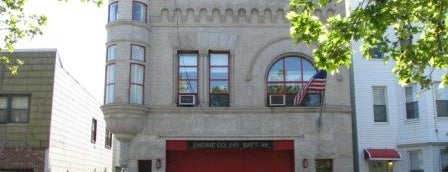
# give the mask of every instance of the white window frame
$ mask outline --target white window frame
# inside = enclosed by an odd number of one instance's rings
[[[440,82],[436,82],[434,85],[434,99],[435,109],[434,109],[437,114],[437,117],[440,118],[448,118],[448,114],[442,114],[445,116],[440,116],[438,112],[438,108],[437,103],[438,100],[448,100],[448,86],[442,87],[444,88],[439,88]],[[439,98],[439,90],[443,90],[444,92],[444,97],[440,99]]]
[[[412,163],[411,154],[416,153],[417,156],[418,154],[418,160],[422,162],[417,162],[422,164],[418,164],[422,166],[420,168],[422,169],[418,169],[416,170],[420,170],[424,171],[424,169],[423,154],[421,150],[412,150],[414,151],[409,151],[407,152],[409,159],[409,171],[412,172],[411,169],[412,171],[412,165],[413,165]]]
[[[419,120],[420,116],[420,112],[419,103],[417,96],[417,85],[409,85],[404,88],[405,98],[405,118],[407,121],[418,120]],[[408,118],[407,109],[406,107],[407,103],[413,103],[414,101],[417,105],[417,117],[412,118]],[[407,95],[407,91],[405,91],[409,88],[411,88],[412,92],[412,95],[411,100],[409,100]]]
[[[388,105],[387,92],[387,87],[385,86],[373,86],[372,89],[372,111],[373,115],[372,115],[374,123],[388,123],[389,121]],[[375,103],[375,90],[379,90],[379,89],[384,91],[383,98],[385,109],[386,121],[375,121],[375,105],[381,105]]]
[[[145,89],[144,91],[145,81],[145,65],[140,64],[136,63],[131,63],[130,70],[130,74],[129,93],[129,103],[134,104],[144,104],[144,97]],[[132,92],[132,87],[134,86],[137,88],[141,88],[141,95],[133,95]],[[135,69],[140,69],[135,71],[138,71],[141,69],[141,71],[143,73],[136,73],[135,75],[133,68],[136,67]],[[135,97],[132,96],[137,96]]]
[[[447,168],[448,166],[448,152],[444,153],[445,152],[443,151],[448,151],[448,147],[444,148],[441,148],[440,151],[440,169],[442,172],[444,163],[446,163]],[[445,154],[446,158],[445,162],[443,158],[443,157],[441,156],[444,154]]]

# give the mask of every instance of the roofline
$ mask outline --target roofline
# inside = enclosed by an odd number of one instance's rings
[[[57,52],[57,48],[23,48],[25,49],[20,48],[19,49],[15,49],[14,48],[13,53],[16,52]],[[2,49],[1,52],[10,52],[6,49]]]

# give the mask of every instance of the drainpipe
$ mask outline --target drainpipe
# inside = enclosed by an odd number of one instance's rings
[[[352,117],[352,127],[353,155],[354,172],[359,172],[359,162],[358,149],[357,130],[357,121],[356,110],[355,91],[354,71],[354,64],[353,66],[354,61],[353,58],[355,57],[352,57],[352,62],[350,68],[350,91],[351,109],[352,109],[351,113]]]

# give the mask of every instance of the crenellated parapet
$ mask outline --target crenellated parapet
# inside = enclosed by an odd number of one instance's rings
[[[170,7],[154,8],[150,15],[151,25],[155,26],[163,24],[172,25],[213,25],[277,25],[282,26],[288,24],[288,20],[285,17],[289,10],[288,5],[276,5],[279,7],[246,7],[248,6],[228,8],[230,7],[206,7],[184,8]],[[330,6],[316,10],[315,14],[320,18],[323,19],[327,18],[336,14],[344,15],[343,5],[333,4]]]
[[[203,24],[207,23],[212,24],[275,24],[289,23],[288,22],[285,17],[287,10],[288,9],[282,8],[273,9],[269,8],[261,9],[255,8],[249,9],[241,8],[237,9],[227,8],[201,8],[195,9],[191,8],[185,9],[175,8],[177,9],[171,9],[163,8],[160,12],[160,16],[152,16],[151,18],[153,23],[176,23],[178,22],[182,24]]]

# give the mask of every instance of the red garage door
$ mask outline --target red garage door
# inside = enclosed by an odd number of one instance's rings
[[[274,141],[272,149],[256,150],[239,149],[239,150],[226,149],[214,150],[200,150],[182,149],[178,147],[183,147],[183,144],[179,144],[180,141],[168,142],[167,147],[167,165],[166,163],[167,172],[294,172],[294,158],[292,146],[286,146],[293,143],[291,142],[285,144],[285,141],[279,144]],[[177,146],[171,146],[177,144]]]

